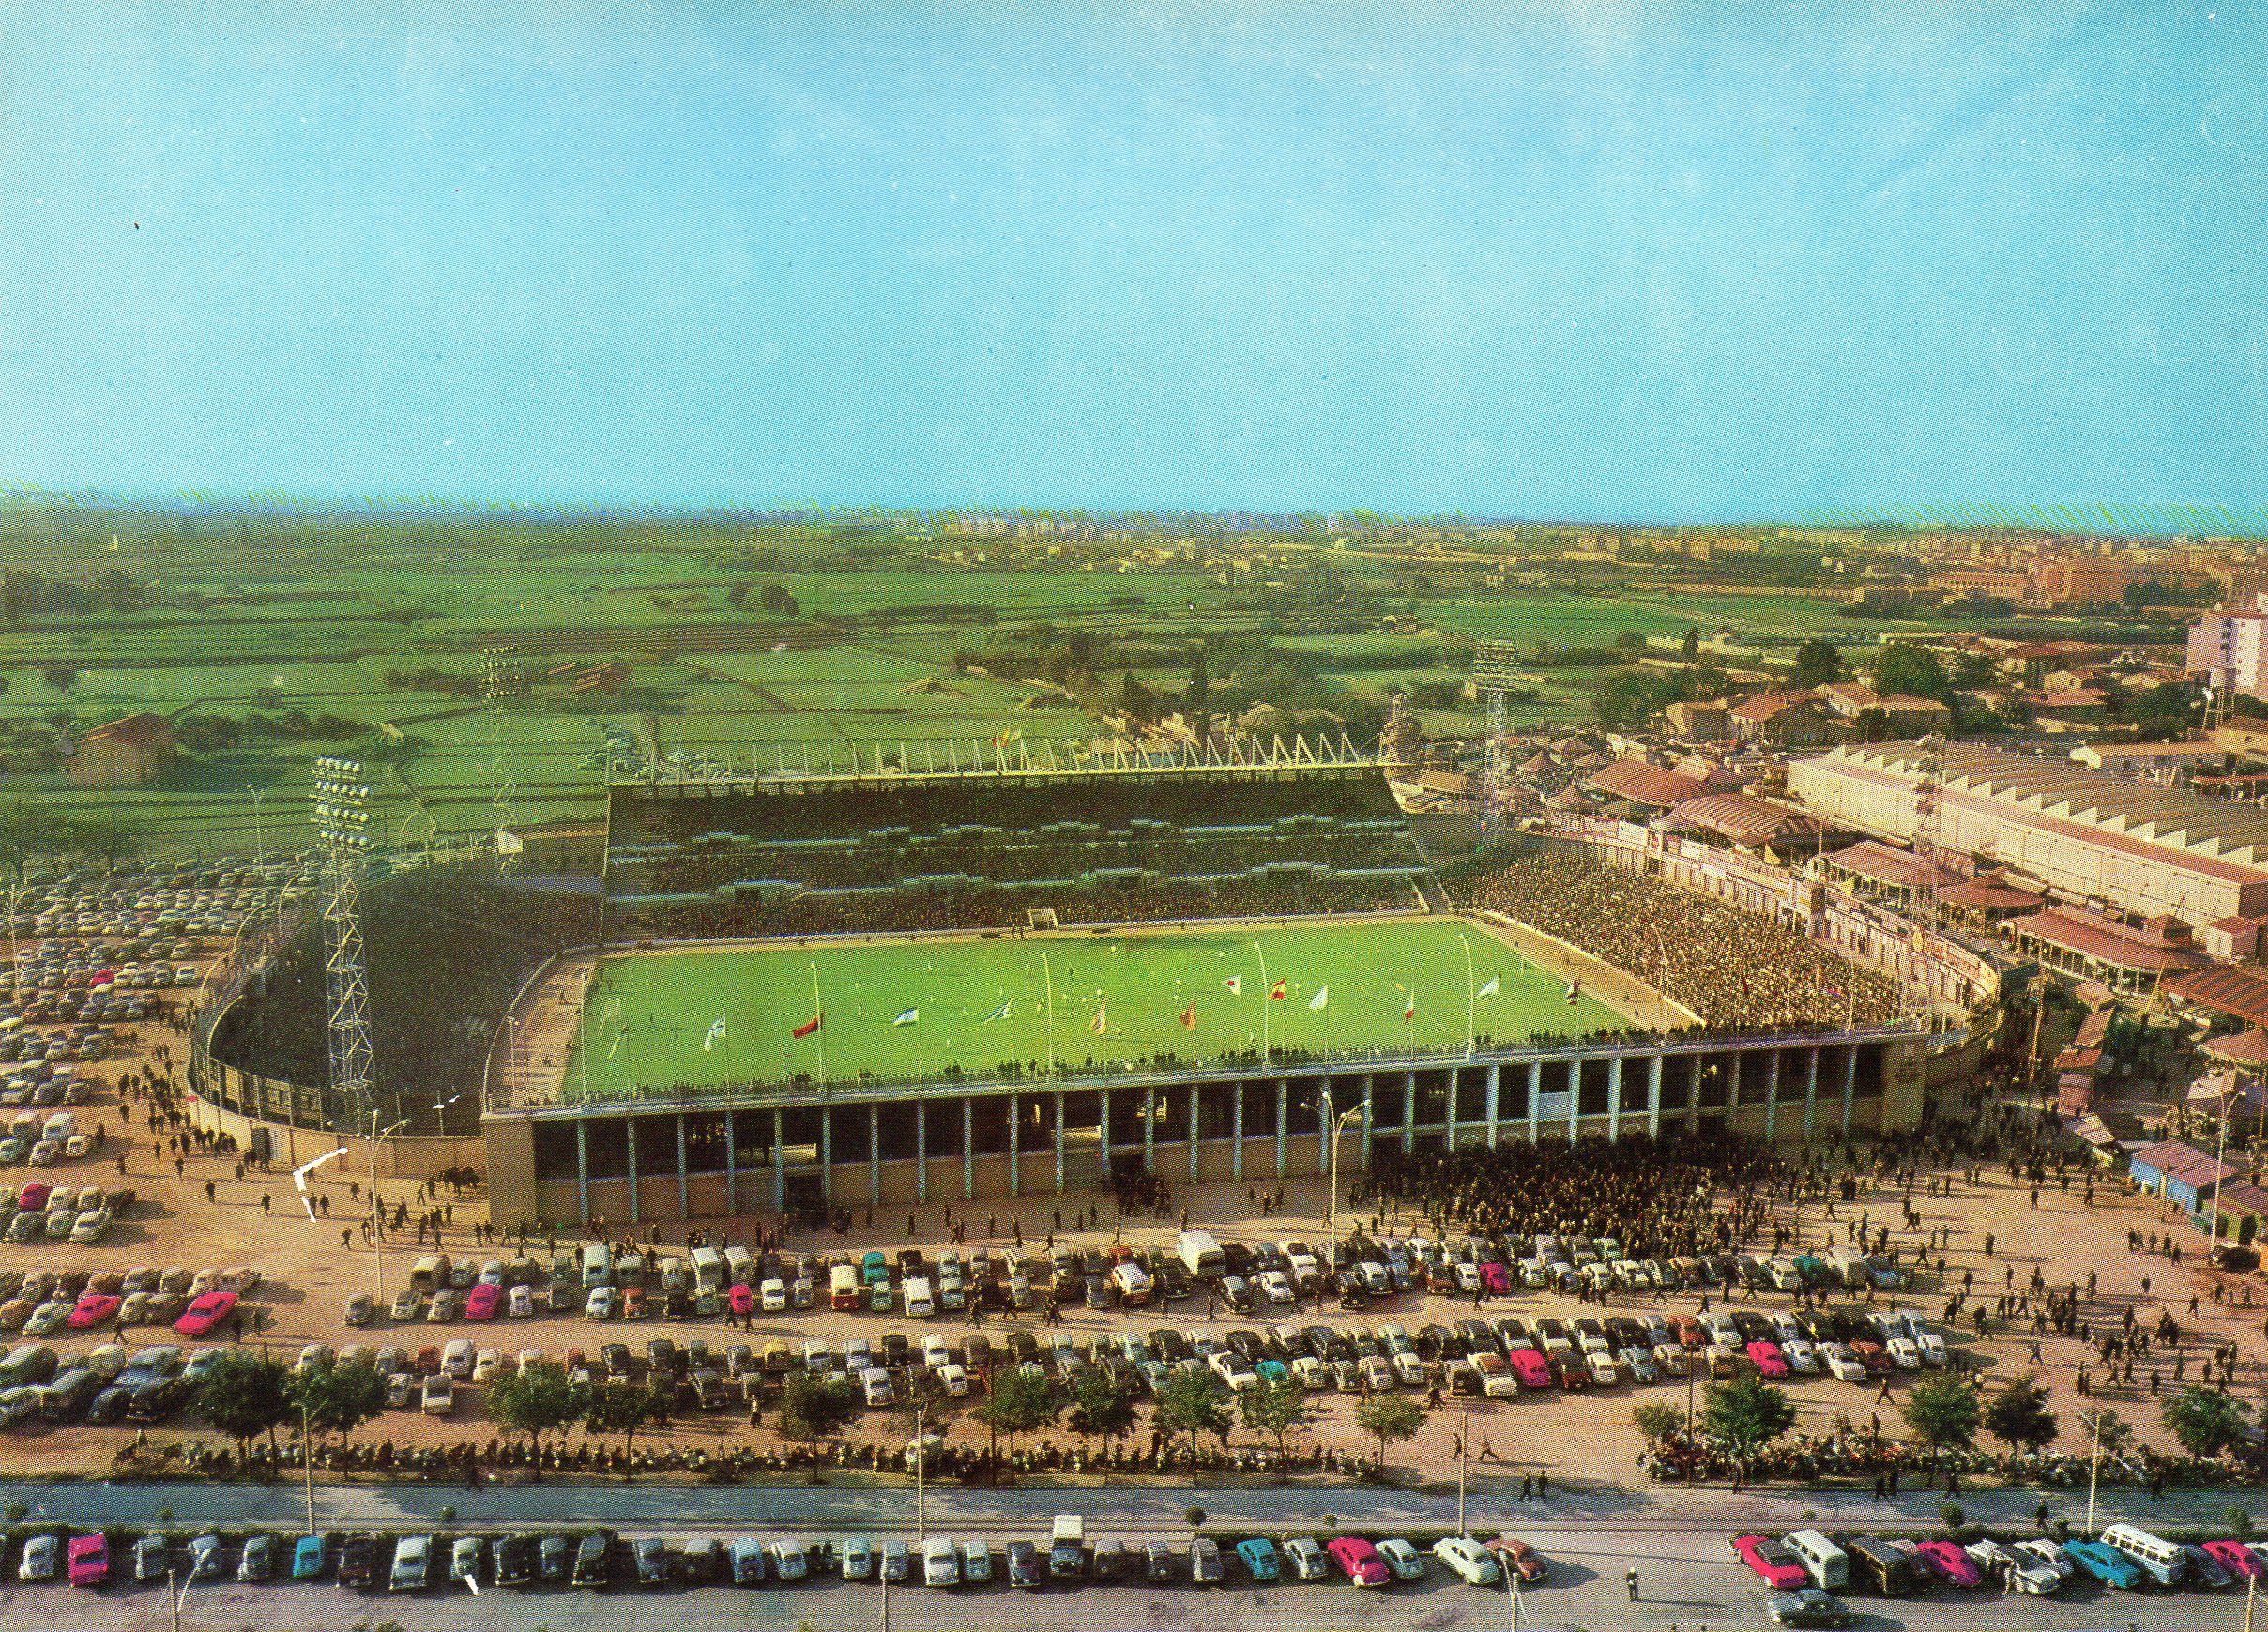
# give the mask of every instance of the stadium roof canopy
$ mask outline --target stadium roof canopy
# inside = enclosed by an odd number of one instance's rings
[[[2261,1026],[2268,1026],[2268,975],[2232,965],[2221,965],[2169,977],[2162,989],[2173,999]]]
[[[1826,859],[1832,866],[1884,885],[1917,891],[1963,883],[1960,874],[1912,853],[1868,838],[1831,853]]]
[[[1715,793],[1683,801],[1670,814],[1674,824],[1712,832],[1736,845],[1749,847],[1816,840],[1823,831],[1820,823],[1811,816],[1752,795],[1741,793]]]
[[[1607,798],[1640,805],[1667,810],[1708,792],[1706,785],[1698,779],[1636,759],[1622,759],[1604,767],[1587,780],[1590,789]]]

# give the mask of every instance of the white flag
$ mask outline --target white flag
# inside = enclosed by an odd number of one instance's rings
[[[1326,984],[1319,987],[1314,996],[1309,999],[1308,1006],[1311,1011],[1321,1011],[1328,1005],[1329,988]]]
[[[1492,975],[1491,979],[1481,985],[1475,994],[1479,999],[1496,996],[1499,989],[1499,982],[1497,976]]]
[[[712,1051],[718,1042],[724,1039],[726,1034],[726,1018],[719,1017],[711,1022],[704,1040],[703,1046],[704,1053]]]

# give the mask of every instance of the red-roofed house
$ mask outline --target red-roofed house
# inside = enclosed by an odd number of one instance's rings
[[[1758,694],[1734,704],[1728,714],[1737,740],[1783,747],[1819,746],[1835,740],[1835,731],[1819,705],[1804,695],[1786,694]]]
[[[129,715],[91,729],[80,739],[68,770],[73,782],[84,787],[110,787],[141,785],[163,773],[175,754],[175,740],[170,721],[164,716],[146,711]]]

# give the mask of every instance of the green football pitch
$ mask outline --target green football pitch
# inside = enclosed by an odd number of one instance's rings
[[[1481,926],[1449,918],[1274,924],[1260,929],[1049,934],[993,939],[642,951],[605,957],[591,985],[561,1089],[569,1097],[792,1077],[933,1076],[950,1066],[982,1076],[1011,1061],[1044,1073],[1051,1057],[1061,1069],[1126,1066],[1168,1054],[1186,1063],[1258,1050],[1263,1044],[1301,1051],[1463,1049],[1471,1030],[1483,1042],[1629,1029],[1624,1017],[1526,959]],[[823,1026],[800,1039],[793,1034],[817,1015]]]

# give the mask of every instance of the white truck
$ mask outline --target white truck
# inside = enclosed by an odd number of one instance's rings
[[[1085,1574],[1088,1561],[1083,1516],[1078,1514],[1057,1514],[1053,1519],[1047,1568],[1052,1579],[1074,1580]]]

